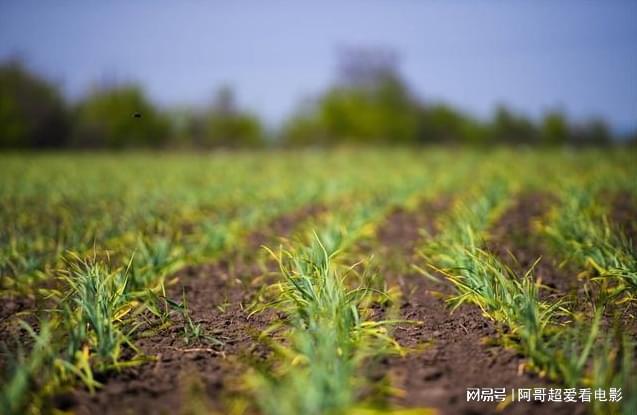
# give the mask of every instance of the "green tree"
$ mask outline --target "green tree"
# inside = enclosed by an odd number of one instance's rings
[[[320,120],[324,123],[327,134],[331,137],[362,143],[405,143],[414,142],[417,136],[418,126],[418,117],[417,108],[408,93],[407,89],[400,79],[396,77],[386,77],[378,80],[376,84],[363,87],[337,87],[328,92],[320,102],[319,113]]]
[[[500,106],[497,110],[493,121],[491,127],[494,141],[499,143],[522,144],[536,144],[539,138],[539,134],[536,127],[531,120],[519,115],[513,113],[505,107]]]
[[[407,144],[452,142],[476,144],[487,144],[491,139],[488,126],[445,105],[425,106],[411,94],[407,84],[397,71],[393,54],[372,49],[348,51],[340,63],[339,81],[317,99],[311,107],[303,109],[288,121],[282,131],[283,143],[296,145],[311,144],[327,145],[337,143]]]
[[[579,145],[598,146],[603,146],[611,144],[612,140],[612,134],[607,124],[602,119],[593,119],[575,128],[572,139],[573,144]]]
[[[408,89],[399,76],[391,71],[383,70],[372,77],[368,72],[364,82],[339,83],[330,88],[327,92],[318,98],[310,109],[305,109],[289,120],[283,130],[283,142],[287,144],[316,144],[351,143],[413,143],[417,140],[420,124],[418,103],[410,96]]]
[[[326,127],[319,118],[317,112],[310,108],[301,111],[286,121],[281,132],[281,138],[282,144],[290,146],[321,145],[326,145],[333,141],[328,134]]]
[[[171,134],[170,124],[166,117],[157,110],[145,96],[140,88],[132,85],[125,85],[116,87],[95,90],[78,105],[75,116],[75,128],[73,140],[74,144],[80,147],[99,148],[160,147],[167,142]]]
[[[545,114],[540,127],[540,138],[541,144],[550,146],[563,145],[569,141],[570,135],[569,126],[563,113],[555,111]]]
[[[69,131],[69,118],[64,101],[56,88],[46,81],[29,72],[18,62],[12,61],[0,65],[0,148],[52,148],[66,145]]]
[[[421,109],[419,135],[419,142],[424,143],[455,143],[475,145],[482,145],[490,143],[492,139],[488,128],[485,124],[462,113],[444,104],[437,104],[427,106]]]
[[[420,141],[424,143],[458,142],[461,140],[463,125],[463,116],[448,106],[441,104],[425,107],[421,113]]]
[[[218,91],[213,104],[206,113],[196,119],[194,129],[195,143],[200,146],[208,148],[219,147],[229,148],[250,147],[259,147],[265,144],[263,128],[259,118],[238,108],[234,94],[231,89],[224,87]]]

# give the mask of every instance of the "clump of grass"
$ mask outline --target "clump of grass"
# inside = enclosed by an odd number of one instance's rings
[[[466,302],[478,305],[486,316],[509,327],[511,336],[520,341],[512,343],[530,357],[532,365],[552,373],[556,372],[551,354],[544,341],[550,330],[550,326],[561,306],[560,302],[550,305],[539,300],[537,285],[531,275],[531,270],[520,278],[508,267],[500,262],[492,255],[481,248],[487,227],[506,205],[509,195],[507,186],[502,182],[495,182],[475,197],[457,205],[453,212],[446,220],[441,234],[426,245],[421,253],[431,267],[446,276],[459,293],[448,300],[456,308]]]
[[[557,251],[565,256],[567,261],[587,267],[589,276],[593,278],[613,280],[617,285],[615,296],[627,290],[633,293],[637,293],[637,253],[632,243],[620,230],[615,228],[609,221],[602,206],[595,203],[592,191],[578,188],[565,190],[561,206],[553,212],[552,217],[544,227],[544,231],[549,237]]]
[[[621,325],[616,324],[612,335],[604,339],[599,347],[593,352],[591,384],[592,388],[601,388],[605,390],[612,388],[621,388],[622,398],[621,402],[593,402],[595,413],[604,414],[608,413],[612,414],[631,415],[637,413],[637,360],[635,360],[635,352],[637,345],[634,339],[621,331]]]
[[[2,413],[8,415],[30,413],[30,406],[38,401],[38,397],[32,394],[32,384],[36,382],[45,382],[50,373],[45,368],[51,361],[54,354],[51,348],[52,333],[49,323],[45,321],[41,325],[39,333],[35,332],[27,323],[20,322],[22,326],[34,341],[30,352],[26,357],[19,344],[17,353],[7,354],[12,357],[7,361],[8,366],[5,370],[6,378],[0,393],[0,408]]]
[[[129,281],[126,267],[111,269],[106,262],[98,261],[95,257],[84,260],[72,254],[72,262],[68,270],[62,277],[68,288],[60,302],[56,331],[60,337],[58,344],[63,349],[55,360],[57,373],[48,389],[52,390],[58,385],[67,384],[79,379],[91,392],[101,385],[94,379],[94,371],[101,372],[138,364],[146,360],[146,356],[141,355],[132,342],[132,335],[141,324],[135,317],[137,310],[142,308],[136,297],[129,292]],[[121,359],[124,347],[134,353],[132,358]]]
[[[538,293],[539,285],[532,276],[533,266],[522,276],[518,275],[489,252],[482,250],[484,225],[492,214],[489,209],[481,209],[469,204],[448,219],[455,225],[445,229],[441,238],[427,245],[422,253],[429,262],[431,267],[444,274],[459,293],[448,300],[456,307],[463,303],[468,302],[478,305],[487,316],[507,327],[502,337],[506,345],[513,347],[528,357],[531,368],[552,379],[560,381],[569,386],[604,384],[607,388],[626,384],[626,379],[634,379],[634,364],[629,356],[627,370],[617,365],[621,359],[613,357],[612,351],[625,342],[612,342],[608,338],[599,340],[601,322],[607,303],[607,296],[593,305],[594,315],[590,318],[582,318],[567,310],[565,300],[550,303],[540,300]],[[623,404],[594,406],[596,413],[614,412],[613,405],[625,410]],[[490,205],[482,201],[477,207]],[[626,357],[626,347],[620,347]]]
[[[183,255],[180,250],[171,239],[161,237],[152,239],[148,238],[140,238],[138,248],[134,254],[128,274],[128,289],[132,291],[139,290],[157,290],[162,288],[165,277],[179,269],[183,264]]]
[[[69,287],[63,303],[64,324],[68,327],[69,339],[67,353],[71,355],[84,346],[88,346],[90,350],[95,352],[100,362],[106,364],[116,364],[119,359],[122,345],[126,344],[133,347],[126,334],[127,316],[135,306],[127,294],[128,280],[125,270],[110,270],[103,263],[91,260],[82,260],[77,258],[70,271],[62,277]]]
[[[54,289],[47,290],[49,301],[54,303],[53,310],[46,310],[51,320],[42,325],[40,334],[36,336],[31,326],[23,325],[36,341],[28,358],[17,356],[13,361],[15,374],[3,393],[9,402],[20,402],[19,395],[28,396],[36,413],[44,398],[56,392],[60,387],[81,381],[91,392],[101,385],[94,378],[94,371],[103,371],[139,363],[143,360],[132,343],[131,336],[138,327],[134,312],[140,307],[137,294],[131,294],[127,268],[112,269],[95,255],[87,260],[72,253],[60,280],[65,288],[62,293]],[[122,360],[122,352],[125,346],[136,354],[134,358]],[[26,378],[38,373],[38,382],[25,382]]]
[[[457,253],[458,266],[441,270],[457,289],[458,295],[452,297],[448,300],[456,307],[465,302],[469,302],[478,305],[484,313],[492,319],[505,325],[510,330],[504,337],[507,345],[514,347],[529,358],[529,367],[552,379],[560,379],[568,385],[574,386],[581,383],[593,342],[597,336],[600,312],[590,325],[578,325],[577,329],[569,328],[559,323],[560,319],[568,320],[573,316],[565,309],[563,300],[550,303],[539,300],[538,284],[532,276],[532,267],[521,277],[489,253],[476,247],[471,247]]]
[[[164,286],[162,284],[158,293],[151,289],[147,289],[143,298],[143,304],[145,308],[156,320],[146,319],[148,326],[157,326],[161,329],[170,325],[171,319],[175,312],[175,309],[178,309],[179,304],[166,297]]]
[[[266,414],[310,414],[341,413],[356,406],[358,392],[364,381],[357,375],[361,362],[373,356],[391,352],[401,353],[400,346],[388,335],[387,326],[393,321],[367,321],[369,303],[374,296],[384,294],[371,289],[362,283],[366,279],[351,267],[342,267],[337,264],[336,257],[339,252],[341,238],[336,237],[336,233],[329,232],[325,238],[316,235],[309,245],[293,251],[282,251],[274,255],[280,266],[283,280],[278,286],[280,297],[275,306],[287,316],[284,324],[276,325],[263,335],[284,328],[286,342],[271,342],[271,346],[278,357],[272,367],[261,371],[251,379],[260,409]]]
[[[481,186],[476,189],[473,194],[458,200],[453,208],[451,215],[443,220],[440,227],[442,230],[434,239],[430,240],[425,248],[425,255],[435,255],[438,262],[454,264],[454,258],[445,255],[446,248],[461,248],[467,246],[474,246],[482,241],[483,234],[490,223],[506,208],[511,192],[510,185],[500,179],[495,179],[491,184],[485,187]]]
[[[201,325],[200,323],[197,323],[192,320],[190,310],[188,307],[187,297],[184,291],[182,294],[182,304],[171,302],[178,309],[182,316],[183,320],[183,334],[185,343],[188,344],[198,341],[204,341],[221,347],[225,344],[215,337],[206,333],[205,329]]]

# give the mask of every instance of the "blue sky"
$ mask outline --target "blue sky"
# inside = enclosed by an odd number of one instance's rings
[[[347,1],[295,2],[259,1],[210,2],[196,1],[9,1],[0,1],[0,57],[21,56],[30,68],[58,82],[70,98],[79,98],[96,81],[135,81],[141,83],[155,100],[164,105],[199,105],[208,102],[217,86],[230,85],[236,90],[240,103],[275,125],[292,112],[303,99],[320,93],[334,78],[336,51],[343,47],[383,47],[395,50],[400,57],[400,69],[415,92],[425,100],[442,100],[481,117],[489,116],[497,104],[503,103],[534,117],[549,109],[560,108],[576,119],[602,115],[618,130],[637,129],[637,1]]]

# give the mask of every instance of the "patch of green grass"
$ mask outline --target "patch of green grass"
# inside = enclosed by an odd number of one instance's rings
[[[260,371],[252,380],[259,407],[265,414],[318,414],[347,412],[358,405],[357,394],[365,382],[359,375],[360,364],[375,356],[402,352],[401,348],[389,334],[386,327],[396,321],[370,321],[369,305],[373,298],[388,295],[370,288],[365,282],[366,278],[356,272],[355,267],[345,267],[338,264],[337,259],[341,245],[334,233],[329,232],[323,237],[316,236],[310,245],[274,255],[279,263],[283,280],[279,285],[280,297],[275,306],[287,316],[284,325],[277,325],[269,330],[274,331],[282,327],[286,330],[286,342],[273,342],[269,343],[279,358],[269,370]]]
[[[550,239],[556,251],[565,256],[565,261],[586,267],[589,278],[606,279],[611,280],[616,286],[616,291],[610,295],[618,295],[626,291],[637,293],[637,253],[631,241],[609,221],[604,207],[595,202],[594,192],[589,189],[572,188],[565,190],[562,194],[562,200],[559,208],[555,210],[543,229],[545,233]]]
[[[0,394],[0,408],[2,413],[7,415],[22,414],[29,412],[33,404],[38,402],[38,397],[32,394],[32,384],[36,382],[44,382],[48,372],[45,367],[50,364],[54,354],[50,346],[52,336],[49,322],[43,322],[37,334],[30,326],[22,322],[21,326],[30,336],[33,341],[30,353],[25,355],[20,344],[18,344],[18,350],[13,354],[13,358],[8,361],[9,367],[4,370],[6,374]],[[7,355],[12,356],[7,351]]]
[[[529,366],[544,376],[570,386],[587,385],[603,385],[607,388],[624,386],[632,390],[625,380],[634,378],[635,366],[629,351],[624,362],[627,366],[619,366],[611,351],[619,349],[627,353],[625,339],[614,343],[601,335],[601,320],[608,303],[608,296],[603,296],[591,306],[595,313],[591,316],[582,316],[568,310],[567,299],[551,302],[541,301],[538,294],[539,284],[533,277],[533,266],[523,275],[519,275],[502,263],[495,256],[481,248],[484,244],[487,223],[497,209],[498,203],[488,203],[489,195],[499,194],[487,191],[475,201],[459,208],[450,215],[441,236],[427,245],[422,252],[432,268],[444,274],[457,290],[457,294],[448,300],[456,307],[466,302],[479,306],[485,315],[507,328],[501,335],[505,345],[517,349],[529,359]],[[592,409],[597,413],[619,413],[633,407],[630,402],[616,404],[595,404]]]
[[[551,190],[568,201],[578,194],[563,195],[569,187],[580,188],[595,182],[594,190],[624,188],[634,193],[637,174],[630,152],[592,152],[507,150],[485,151],[428,148],[421,150],[352,150],[256,153],[174,154],[0,154],[0,296],[30,296],[41,308],[31,311],[49,322],[50,364],[31,366],[31,354],[15,359],[16,366],[43,379],[20,388],[36,408],[57,390],[83,384],[92,391],[99,387],[92,372],[116,370],[142,360],[134,348],[135,338],[183,320],[185,342],[209,341],[202,323],[193,319],[187,303],[167,299],[164,287],[182,266],[222,259],[230,251],[254,260],[253,252],[247,252],[246,235],[275,218],[310,204],[329,208],[321,218],[319,237],[301,239],[279,257],[286,273],[279,288],[287,290],[282,303],[270,305],[291,318],[274,331],[276,357],[260,376],[272,388],[271,406],[288,395],[293,402],[285,410],[320,410],[320,398],[329,400],[328,407],[368,414],[359,404],[361,384],[360,363],[393,348],[389,325],[378,325],[369,319],[368,301],[391,305],[381,277],[371,280],[367,264],[352,256],[357,241],[373,237],[378,221],[392,205],[410,206],[423,196],[456,193],[459,200],[474,200],[471,206],[456,205],[452,219],[439,224],[442,231],[425,250],[427,257],[453,279],[460,290],[455,300],[479,303],[486,313],[511,327],[510,342],[531,354],[538,369],[576,379],[595,362],[599,375],[585,375],[593,379],[620,379],[616,367],[628,354],[615,338],[605,349],[601,346],[609,335],[581,315],[566,313],[568,301],[555,305],[540,301],[532,273],[522,276],[515,275],[481,249],[484,231],[518,190]],[[593,284],[599,283],[604,297],[592,305],[603,311],[620,307],[634,288],[634,251],[595,204],[575,202],[565,204],[564,224],[552,223],[553,231],[574,263],[583,264]],[[41,349],[29,348],[36,364]],[[323,373],[313,362],[326,362]],[[337,379],[327,380],[327,372],[338,374]],[[77,252],[77,258],[68,261],[68,252]],[[557,363],[550,361],[558,350]],[[563,330],[563,319],[571,328]],[[53,281],[62,272],[62,281]]]
[[[202,341],[213,344],[216,346],[222,347],[224,343],[215,337],[206,333],[205,329],[200,324],[193,321],[191,316],[185,292],[182,295],[182,300],[181,304],[175,304],[182,315],[183,323],[183,334],[185,343],[188,344],[199,341]]]
[[[62,302],[64,309],[64,317],[63,321],[69,331],[68,353],[71,355],[76,351],[87,345],[95,352],[98,359],[105,364],[117,364],[121,353],[121,348],[124,343],[134,348],[128,337],[127,331],[132,331],[135,327],[127,327],[128,322],[126,318],[135,306],[128,295],[128,276],[125,270],[110,270],[103,263],[92,260],[83,260],[76,258],[70,272],[62,277],[69,288]]]

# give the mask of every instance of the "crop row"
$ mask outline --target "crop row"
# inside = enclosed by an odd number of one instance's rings
[[[433,238],[423,233],[421,254],[433,276],[446,276],[458,292],[450,301],[454,306],[468,302],[478,305],[488,317],[508,328],[500,336],[504,345],[516,348],[529,359],[529,369],[567,385],[624,386],[626,396],[637,396],[630,388],[635,383],[634,340],[628,335],[609,336],[604,329],[613,326],[618,334],[624,321],[615,316],[634,302],[636,267],[634,246],[609,217],[611,205],[598,201],[621,190],[634,195],[634,175],[626,155],[614,154],[601,164],[597,153],[455,153],[433,150],[429,153],[381,152],[306,153],[219,155],[211,157],[134,155],[115,160],[109,156],[3,156],[4,171],[0,188],[0,266],[4,298],[30,298],[34,305],[13,316],[4,316],[2,331],[16,337],[3,357],[1,406],[6,413],[39,412],[58,391],[80,384],[92,391],[102,386],[94,375],[119,370],[151,360],[134,346],[141,326],[153,323],[159,331],[178,313],[183,321],[185,340],[206,336],[189,316],[187,298],[167,298],[165,284],[183,265],[210,262],[247,249],[246,236],[275,218],[309,205],[324,205],[328,214],[305,227],[306,233],[270,251],[280,266],[280,280],[265,289],[267,301],[254,311],[272,310],[288,317],[266,330],[260,338],[274,354],[254,367],[245,382],[260,412],[271,414],[374,411],[362,392],[372,386],[360,369],[384,355],[406,353],[390,334],[398,319],[389,306],[397,304],[394,292],[354,247],[361,238],[373,238],[374,230],[392,207],[409,205],[444,194],[452,195],[456,205],[439,220],[441,232]],[[597,294],[586,310],[573,309],[569,296],[555,302],[540,298],[542,287],[534,277],[532,269],[520,276],[484,247],[490,226],[521,192],[538,189],[557,196],[558,202],[536,232],[551,244],[551,255],[584,272],[579,276],[585,289]],[[382,320],[375,318],[370,307],[378,303],[390,308]],[[636,403],[627,399],[612,411],[630,412]]]

